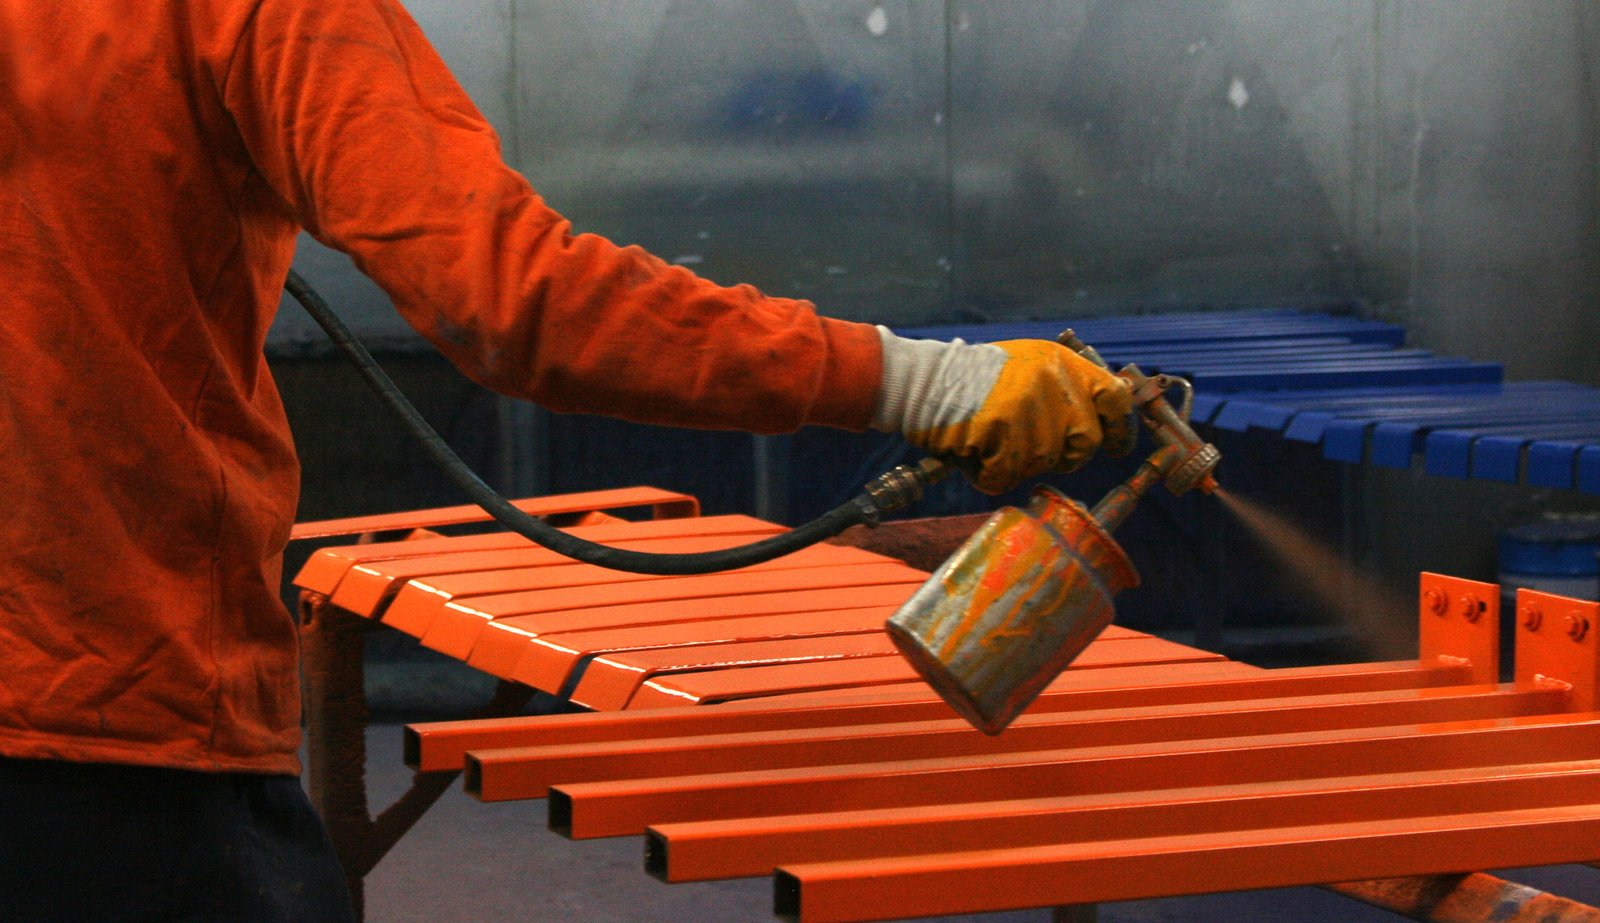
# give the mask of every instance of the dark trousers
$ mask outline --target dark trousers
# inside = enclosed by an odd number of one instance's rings
[[[345,878],[324,829],[295,777],[232,773],[212,774],[159,768],[0,759],[0,923],[192,921],[218,923],[352,923],[354,916]]]

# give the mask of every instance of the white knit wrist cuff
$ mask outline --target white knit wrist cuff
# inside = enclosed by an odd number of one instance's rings
[[[949,342],[901,338],[879,325],[883,359],[883,382],[871,426],[881,431],[912,434],[970,419],[986,401],[1009,355],[999,347],[987,344],[973,346],[958,339]]]

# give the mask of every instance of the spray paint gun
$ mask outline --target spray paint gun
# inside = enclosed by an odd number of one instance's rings
[[[1188,424],[1193,389],[1186,380],[1168,375],[1147,376],[1131,364],[1116,373],[1130,383],[1138,413],[1158,447],[1129,479],[1113,489],[1091,510],[1048,487],[1039,487],[1025,510],[1007,506],[993,514],[886,623],[891,640],[936,692],[980,731],[997,735],[1109,625],[1114,615],[1113,596],[1138,584],[1137,571],[1111,535],[1152,487],[1161,482],[1174,494],[1217,490],[1214,471],[1221,457],[1217,448],[1201,439]],[[1058,341],[1105,368],[1099,354],[1068,329]],[[1169,404],[1165,393],[1175,387],[1183,393],[1178,409]]]

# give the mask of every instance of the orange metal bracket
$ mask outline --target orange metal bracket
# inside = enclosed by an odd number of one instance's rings
[[[1419,658],[1425,661],[1441,659],[1468,664],[1473,683],[1493,683],[1499,680],[1500,598],[1498,585],[1424,572],[1420,575],[1419,602]]]
[[[1600,602],[1584,601],[1526,589],[1519,589],[1517,595],[1516,660],[1516,680],[1527,683],[1561,683],[1569,688],[1572,711],[1597,711],[1597,689],[1600,685],[1600,642],[1596,639],[1600,626]]]

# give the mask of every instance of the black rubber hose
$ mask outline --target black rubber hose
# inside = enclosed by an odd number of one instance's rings
[[[853,525],[875,521],[887,508],[866,491],[821,516],[789,532],[735,548],[702,553],[656,554],[620,549],[578,538],[518,509],[479,478],[426,421],[317,292],[295,272],[289,272],[284,288],[302,305],[421,444],[428,456],[470,499],[508,529],[566,557],[615,570],[654,575],[691,575],[731,570],[775,559],[830,538]]]

